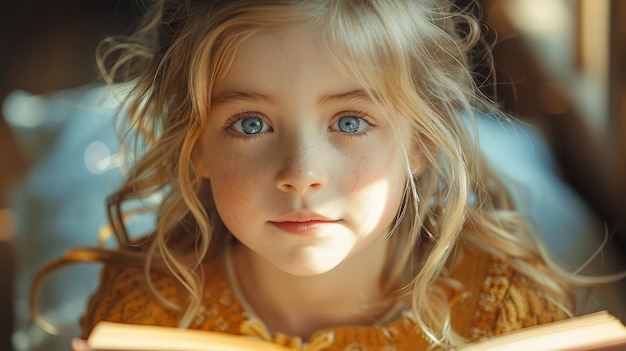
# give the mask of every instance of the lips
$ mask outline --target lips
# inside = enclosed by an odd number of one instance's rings
[[[313,235],[324,229],[337,223],[338,221],[315,213],[307,212],[291,212],[272,221],[269,221],[270,224],[284,232],[301,235]]]

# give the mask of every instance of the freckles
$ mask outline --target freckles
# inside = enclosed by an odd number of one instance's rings
[[[359,158],[355,165],[352,168],[352,180],[355,186],[357,186],[362,183],[365,179],[369,179],[368,175],[371,175],[370,165],[370,161],[368,157],[363,156]]]
[[[213,187],[214,200],[220,216],[230,230],[236,230],[237,224],[245,220],[246,209],[253,203],[256,195],[253,188],[258,186],[256,181],[244,176],[241,171],[233,168],[225,169],[220,174]]]
[[[219,200],[232,205],[236,205],[248,202],[254,197],[254,189],[259,189],[259,179],[254,176],[255,172],[251,172],[250,168],[255,166],[246,159],[232,158],[229,160],[222,160],[224,166],[221,167],[220,171],[215,180],[215,193],[221,195]]]
[[[398,167],[398,163],[402,161],[397,159],[398,155],[397,154],[398,147],[394,145],[386,152],[382,152],[375,154],[370,154],[359,157],[353,165],[351,172],[353,182],[355,186],[382,180],[382,179],[393,178]]]
[[[386,156],[386,160],[385,169],[393,169],[393,164],[396,160],[397,154],[397,145],[394,143]]]

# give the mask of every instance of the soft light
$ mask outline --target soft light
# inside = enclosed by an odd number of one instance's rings
[[[86,149],[84,155],[84,160],[86,168],[93,174],[100,174],[108,170],[112,162],[111,154],[107,145],[100,141],[96,141],[89,144]]]
[[[518,28],[535,35],[549,35],[562,34],[571,28],[571,21],[572,11],[563,0],[509,0],[506,4],[511,15],[511,19]]]
[[[46,109],[47,103],[45,99],[40,96],[34,95],[21,90],[15,90],[6,97],[2,105],[2,111],[6,121],[15,127],[22,128],[33,128],[42,124],[46,115]]]

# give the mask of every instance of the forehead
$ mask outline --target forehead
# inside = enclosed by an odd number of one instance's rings
[[[226,75],[216,82],[213,95],[218,95],[225,91],[240,89],[261,92],[270,90],[289,89],[296,91],[305,88],[308,84],[310,92],[314,92],[316,87],[324,87],[330,90],[343,91],[350,89],[363,88],[357,84],[356,80],[333,63],[326,47],[314,31],[302,26],[289,26],[279,30],[263,31],[254,35],[239,46],[233,58],[232,64]]]

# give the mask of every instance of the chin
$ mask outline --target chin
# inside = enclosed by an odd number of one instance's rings
[[[312,277],[322,275],[331,271],[338,267],[344,261],[345,257],[328,257],[326,254],[325,257],[301,257],[290,260],[285,263],[275,263],[276,266],[285,273],[295,276],[308,277]]]

